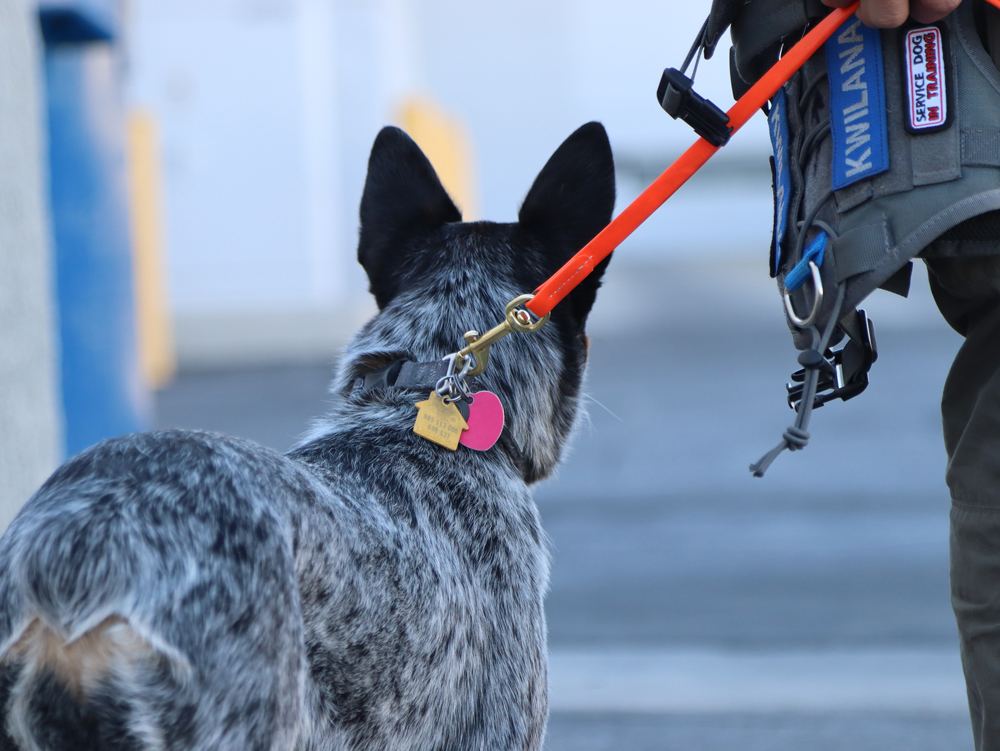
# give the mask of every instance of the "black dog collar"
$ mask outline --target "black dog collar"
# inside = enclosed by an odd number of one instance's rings
[[[417,362],[406,360],[397,360],[382,368],[355,379],[354,390],[365,393],[378,388],[391,388],[411,390],[426,393],[435,389],[442,378],[449,374],[450,363],[447,359],[427,362]],[[472,379],[468,379],[469,386],[473,384]]]

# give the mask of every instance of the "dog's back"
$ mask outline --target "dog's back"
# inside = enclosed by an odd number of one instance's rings
[[[52,476],[8,530],[0,551],[3,650],[5,654],[2,685],[9,691],[7,733],[24,749],[240,747],[219,745],[224,737],[247,748],[291,748],[295,721],[302,703],[302,622],[288,616],[299,609],[289,507],[312,492],[305,474],[293,472],[288,461],[254,445],[221,436],[172,432],[132,436],[103,443],[72,459]]]
[[[604,130],[593,123],[571,135],[542,171],[521,209],[519,224],[463,223],[424,157],[402,132],[387,128],[375,142],[363,201],[360,254],[381,312],[355,337],[333,386],[334,409],[290,455],[281,456],[247,442],[213,434],[167,431],[109,440],[66,462],[33,497],[0,542],[0,748],[20,749],[538,749],[541,745],[546,715],[544,596],[548,567],[544,539],[528,485],[552,472],[574,423],[586,352],[583,326],[598,286],[596,277],[569,297],[539,334],[500,342],[477,388],[493,391],[506,407],[507,423],[497,445],[488,451],[449,451],[414,434],[415,402],[428,396],[395,387],[359,388],[366,376],[398,360],[432,362],[457,349],[463,330],[491,326],[509,300],[541,282],[608,221],[613,201],[613,168]]]

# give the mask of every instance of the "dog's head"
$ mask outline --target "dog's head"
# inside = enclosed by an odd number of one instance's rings
[[[347,390],[352,379],[401,354],[419,361],[437,360],[465,345],[461,335],[470,328],[483,332],[502,321],[505,305],[518,295],[530,293],[599,232],[611,219],[615,195],[613,155],[603,126],[591,122],[573,133],[557,150],[542,169],[521,205],[518,223],[462,222],[460,213],[444,189],[428,159],[406,134],[397,128],[383,128],[373,146],[360,212],[361,226],[358,254],[380,312],[358,335],[348,353],[340,384]],[[529,483],[547,476],[554,468],[575,421],[587,352],[585,327],[607,259],[555,308],[548,324],[535,334],[512,334],[492,348],[488,369],[478,380],[481,387],[497,393],[506,408],[507,425],[498,447],[511,455]]]

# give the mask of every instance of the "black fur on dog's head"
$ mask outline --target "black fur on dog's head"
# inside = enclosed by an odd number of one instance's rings
[[[446,192],[429,160],[407,134],[395,127],[386,127],[378,134],[371,153],[360,212],[361,226],[358,259],[370,279],[370,290],[381,310],[398,292],[415,258],[406,248],[447,224],[461,222],[461,213]],[[540,243],[534,250],[545,278],[525,279],[523,286],[530,292],[588,242],[610,221],[615,200],[614,163],[606,133],[601,123],[591,122],[578,129],[559,147],[539,173],[520,209],[518,226],[524,240]],[[562,305],[570,307],[579,324],[583,324],[593,304],[606,261],[573,291]]]
[[[505,304],[518,295],[532,292],[600,231],[611,219],[615,196],[614,163],[604,126],[592,121],[576,131],[555,151],[535,180],[520,209],[518,223],[462,222],[460,212],[447,194],[428,159],[403,131],[389,126],[380,132],[373,147],[360,211],[361,225],[358,258],[365,269],[380,312],[356,338],[342,373],[341,386],[392,353],[420,360],[438,359],[464,346],[461,334],[471,328],[483,332],[502,320]],[[586,356],[585,324],[607,263],[607,258],[554,309],[549,323],[538,334],[513,334],[493,347],[488,371],[479,379],[481,386],[497,393],[507,411],[507,427],[500,441],[530,482],[546,477],[554,468],[576,418]]]

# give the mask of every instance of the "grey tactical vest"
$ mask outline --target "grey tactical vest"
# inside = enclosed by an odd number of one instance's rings
[[[810,411],[830,398],[849,398],[864,389],[872,359],[872,326],[854,308],[877,287],[907,295],[913,257],[1000,254],[1000,70],[1000,12],[982,0],[965,0],[957,10],[933,26],[910,23],[898,29],[879,31],[865,27],[855,18],[848,19],[772,100],[768,114],[774,155],[775,221],[769,270],[784,296],[789,324],[803,367],[788,390],[799,415],[779,446],[750,469],[761,475],[780,450],[805,447]],[[736,97],[763,74],[809,25],[830,11],[817,0],[716,0],[698,42],[708,57],[728,24],[732,27],[731,73]],[[846,336],[849,342],[840,353],[830,349]],[[855,388],[844,388],[856,376]]]
[[[844,315],[879,286],[905,294],[909,285],[909,262],[914,256],[1000,253],[1000,222],[994,212],[1000,209],[1000,73],[984,47],[973,17],[975,0],[968,0],[940,24],[881,31],[866,29],[855,19],[844,25],[776,97],[769,116],[776,167],[776,230],[771,272],[783,286],[814,240],[825,243],[820,271],[826,293],[815,321],[820,329],[837,307],[836,289],[846,288],[837,314]],[[792,291],[790,302],[800,321],[816,302],[809,281]],[[810,345],[804,336],[795,337],[802,349]]]

